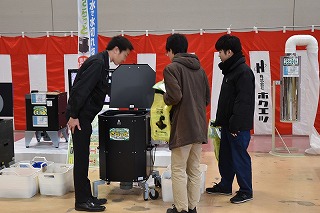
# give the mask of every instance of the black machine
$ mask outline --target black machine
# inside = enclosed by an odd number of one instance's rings
[[[101,181],[94,182],[93,187],[93,193],[96,198],[97,194],[97,185],[104,183],[104,181],[111,182],[111,181],[120,182],[120,189],[132,185],[132,182],[139,182],[139,184],[144,190],[144,199],[147,200],[149,196],[153,199],[157,198],[159,193],[152,188],[149,194],[149,188],[146,182],[151,174],[155,178],[155,182],[159,180],[159,172],[153,171],[154,157],[154,147],[151,143],[150,118],[149,110],[152,104],[154,96],[154,90],[152,87],[155,83],[155,71],[148,65],[143,65],[121,65],[113,72],[111,86],[111,95],[110,108],[120,108],[120,110],[108,110],[98,116],[99,126],[99,155],[100,177]]]
[[[119,110],[121,111],[110,110],[99,116],[99,148],[100,178],[107,181],[136,182],[146,180],[152,172],[152,150],[149,126],[150,122],[149,117],[149,112],[142,110],[129,111]]]
[[[65,115],[66,111],[67,99],[67,92],[43,92],[33,91],[29,94],[25,94],[26,108],[26,131],[25,136],[26,147],[28,148],[34,133],[39,143],[40,139],[40,133],[45,131],[45,135],[48,134],[54,144],[56,148],[58,148],[60,139],[60,133],[62,133],[66,140],[68,139],[67,130],[67,121]]]
[[[0,116],[3,117],[13,117],[13,94],[12,83],[0,83]]]
[[[3,167],[8,167],[11,165],[10,164],[14,163],[14,143],[13,124],[13,119],[0,119],[0,136],[1,134],[0,141],[0,169]]]
[[[37,92],[33,92],[26,95],[26,115],[27,121],[26,130],[32,131],[47,130],[55,130],[57,131],[65,127],[67,123],[65,115],[67,102],[67,92],[43,92],[45,93]]]
[[[89,43],[89,38],[87,37],[80,37],[79,40],[79,52],[84,53],[88,52],[89,50],[89,45],[88,41]]]

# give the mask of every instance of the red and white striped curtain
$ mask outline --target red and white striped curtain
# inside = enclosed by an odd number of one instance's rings
[[[26,125],[25,102],[25,97],[31,90],[48,91],[68,91],[68,69],[77,68],[78,40],[77,36],[56,37],[56,36],[32,38],[26,36],[10,37],[1,36],[0,41],[0,83],[12,81],[13,87],[14,113],[15,130],[25,130]],[[272,104],[271,84],[273,80],[280,80],[280,57],[284,55],[285,43],[287,39],[293,35],[311,34],[320,42],[320,30],[312,31],[288,31],[284,33],[280,31],[264,32],[231,32],[241,39],[246,60],[256,74],[256,97],[255,124],[253,134],[271,134]],[[214,46],[217,39],[225,33],[206,33],[202,34],[186,34],[189,42],[189,52],[197,54],[212,86],[212,102],[207,111],[207,118],[214,118],[222,75],[217,65],[220,61]],[[164,67],[171,61],[165,54],[165,43],[169,34],[159,35],[150,35],[131,36],[125,35],[134,45],[134,49],[125,62],[129,64],[134,63],[148,63],[156,72],[156,81],[162,80],[162,74]],[[276,90],[276,126],[281,134],[288,134],[309,135],[309,130],[303,122],[315,118],[308,118],[308,114],[302,114],[299,124],[283,123],[279,121],[280,100],[279,102],[280,87]],[[298,47],[298,53],[306,62],[302,62],[302,78],[301,91],[303,97],[310,91],[320,90],[318,88],[310,88],[308,81],[313,81],[304,73],[308,73],[308,64],[305,47]],[[307,110],[311,104],[318,105],[315,126],[320,133],[320,113],[319,104],[302,97],[301,110]],[[99,52],[104,50],[110,38],[99,35],[98,40]],[[263,65],[263,91],[261,91],[261,83],[257,74],[262,69]]]

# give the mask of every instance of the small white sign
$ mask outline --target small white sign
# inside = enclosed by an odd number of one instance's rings
[[[46,94],[44,93],[31,93],[31,104],[46,104]]]
[[[33,126],[36,127],[48,127],[48,116],[32,116],[33,120]]]
[[[50,106],[51,108],[52,104],[52,101],[50,100],[51,101],[47,101],[47,106]]]

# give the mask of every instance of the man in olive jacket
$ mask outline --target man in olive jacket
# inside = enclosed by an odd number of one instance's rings
[[[164,79],[166,91],[164,95],[164,100],[167,105],[173,105],[170,113],[171,121],[171,131],[169,143],[169,147],[172,152],[171,157],[172,185],[173,189],[174,207],[167,210],[167,213],[188,212],[196,212],[196,206],[200,198],[200,191],[201,173],[199,168],[200,164],[201,148],[201,143],[207,143],[207,130],[206,107],[210,102],[210,90],[207,77],[205,71],[201,68],[199,60],[195,54],[187,54],[188,42],[185,36],[181,34],[173,34],[167,38],[166,48],[167,54],[172,62],[164,70]]]
[[[233,182],[235,175],[240,188],[235,196],[230,199],[230,202],[237,204],[252,200],[253,196],[252,187],[252,177],[251,158],[247,151],[250,140],[250,131],[253,127],[255,95],[255,79],[254,74],[250,67],[245,63],[245,59],[242,53],[242,46],[239,38],[228,34],[220,37],[216,43],[215,47],[219,52],[219,56],[222,62],[218,65],[224,76],[219,97],[215,123],[214,126],[221,126],[221,137],[218,166],[221,177],[221,182],[205,190],[210,194],[222,194],[231,195]]]

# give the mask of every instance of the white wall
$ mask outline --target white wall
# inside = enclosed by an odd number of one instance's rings
[[[320,1],[318,0],[98,0],[98,24],[100,33],[109,36],[115,33],[103,33],[109,30],[160,30],[183,29],[214,29],[218,28],[225,29],[231,25],[231,28],[251,28],[254,26],[261,27],[294,26],[320,25]],[[77,31],[77,0],[0,0],[0,33],[13,32],[19,33],[23,32],[46,31]],[[158,34],[167,33],[167,32],[157,32]],[[142,33],[128,33],[132,35]]]

